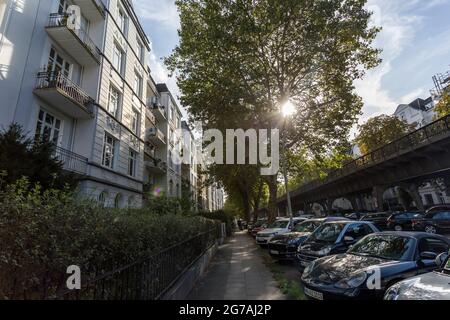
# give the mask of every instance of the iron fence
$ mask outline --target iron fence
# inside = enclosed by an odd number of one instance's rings
[[[60,147],[55,147],[55,158],[61,162],[63,166],[63,169],[69,171],[81,174],[87,174],[87,169],[88,159],[75,153]]]
[[[37,76],[37,80],[36,89],[47,89],[52,88],[60,90],[67,96],[82,106],[85,107],[88,112],[91,112],[90,108],[94,102],[94,99],[89,96],[84,90],[71,80],[65,76],[62,72],[58,71],[40,71]]]
[[[172,246],[148,258],[120,267],[115,267],[113,263],[94,270],[85,270],[82,274],[90,275],[90,277],[82,277],[82,286],[81,290],[63,290],[50,299],[71,300],[151,300],[160,299],[166,292],[184,273],[190,266],[210,248],[216,243],[220,236],[220,231],[217,227],[205,232],[201,233],[187,240]],[[111,271],[104,272],[107,268]]]

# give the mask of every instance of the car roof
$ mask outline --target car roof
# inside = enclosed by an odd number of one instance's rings
[[[325,221],[325,224],[369,224],[373,225],[373,223],[368,221],[358,221],[347,219],[343,219],[339,220]]]
[[[444,236],[437,234],[432,234],[424,232],[416,231],[381,231],[383,232],[378,232],[371,234],[374,235],[386,235],[399,236],[415,238],[419,240],[423,238],[427,238],[432,237],[442,239],[446,241],[446,242],[450,244],[450,239]]]

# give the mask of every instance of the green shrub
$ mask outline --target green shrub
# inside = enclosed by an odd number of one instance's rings
[[[114,267],[118,267],[153,255],[161,250],[216,227],[216,222],[200,217],[189,217],[173,214],[157,215],[150,208],[117,210],[102,208],[92,201],[76,198],[69,190],[49,190],[43,191],[39,185],[32,187],[27,179],[23,178],[13,184],[7,185],[4,191],[0,192],[0,298],[11,298],[24,292],[36,292],[36,288],[44,286],[41,280],[44,277],[52,282],[60,284],[66,275],[66,268],[70,265],[77,265],[90,272],[109,271]]]
[[[226,230],[227,236],[231,236],[232,235],[233,225],[233,216],[222,210],[217,210],[219,211],[207,212],[200,212],[199,215],[206,218],[220,221],[226,224]]]

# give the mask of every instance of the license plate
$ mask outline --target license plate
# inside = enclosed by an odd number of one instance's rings
[[[270,250],[270,253],[276,255],[280,254],[279,253],[279,251],[274,250]]]
[[[301,266],[306,268],[307,267],[310,265],[310,262],[306,261],[300,261],[300,264]]]
[[[305,287],[304,290],[305,294],[310,297],[319,300],[323,300],[323,293],[315,291]]]

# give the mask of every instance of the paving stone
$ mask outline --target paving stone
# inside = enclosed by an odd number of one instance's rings
[[[217,253],[211,262],[205,274],[192,291],[187,299],[198,300],[256,300],[269,299],[273,300],[286,299],[279,289],[270,272],[265,265],[259,253],[257,246],[252,238],[247,235],[246,232],[238,232],[223,245],[219,249]]]

